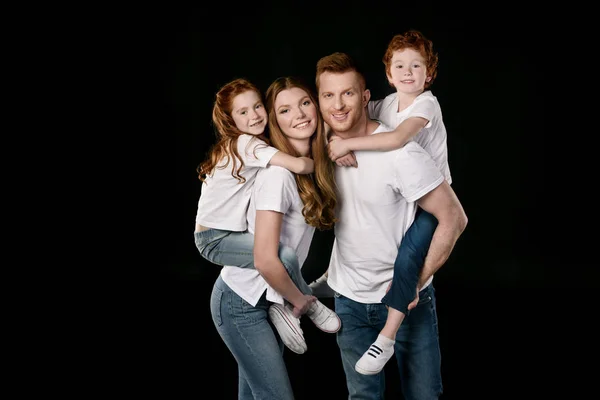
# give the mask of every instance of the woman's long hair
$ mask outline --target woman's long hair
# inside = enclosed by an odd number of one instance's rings
[[[326,149],[326,141],[324,123],[314,94],[302,81],[293,77],[282,77],[275,80],[268,88],[266,94],[266,105],[269,116],[269,132],[272,146],[295,157],[301,156],[290,143],[278,125],[274,105],[277,95],[282,91],[296,87],[305,91],[317,109],[317,128],[310,140],[310,156],[314,161],[315,169],[312,174],[295,174],[299,194],[304,205],[302,212],[306,222],[310,225],[320,230],[331,229],[336,221],[335,214],[335,209],[337,202],[333,163],[329,160]]]
[[[237,144],[239,136],[245,133],[238,129],[232,116],[233,101],[236,96],[248,91],[254,91],[262,98],[261,94],[257,87],[246,79],[238,78],[226,84],[217,92],[212,113],[212,121],[217,137],[217,141],[210,150],[206,159],[197,168],[198,176],[200,180],[204,182],[207,176],[211,175],[215,168],[225,169],[232,162],[232,176],[236,178],[241,183],[245,182],[245,178],[239,174],[244,166],[244,162],[240,157],[237,148]],[[268,144],[270,143],[264,134],[255,136]],[[223,160],[225,164],[219,165]]]

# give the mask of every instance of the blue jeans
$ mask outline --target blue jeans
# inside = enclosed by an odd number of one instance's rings
[[[210,306],[212,318],[217,331],[237,362],[238,368],[238,400],[245,400],[263,399],[268,400],[290,400],[294,398],[291,384],[283,357],[283,344],[274,330],[268,318],[268,309],[271,303],[265,300],[265,294],[254,307],[237,295],[219,276],[214,285],[211,295]]]
[[[418,210],[415,219],[406,233],[400,245],[394,266],[394,271],[391,288],[382,299],[382,303],[391,307],[408,315],[408,305],[415,299],[417,286],[421,269],[423,265],[435,230],[438,224],[437,219],[431,214],[420,208]]]
[[[236,266],[244,268],[254,268],[254,258],[253,254],[254,240],[254,236],[247,231],[241,232],[236,232],[214,229],[209,229],[204,231],[194,233],[194,237],[196,246],[201,255],[207,260],[215,264],[220,265]],[[280,243],[278,252],[278,256],[292,280],[301,292],[308,295],[312,294],[312,290],[305,281],[302,276],[298,259],[294,250]]]
[[[442,392],[441,363],[435,293],[434,287],[431,283],[419,293],[420,299],[418,304],[404,320],[396,336],[395,355],[400,376],[400,385],[405,400],[437,400]],[[340,351],[350,399],[383,399],[385,392],[385,370],[375,375],[363,375],[355,371],[355,364],[377,337],[385,324],[388,312],[386,307],[383,303],[365,304],[356,302],[336,293],[335,298],[335,310],[341,320],[341,328],[337,333],[337,341]]]

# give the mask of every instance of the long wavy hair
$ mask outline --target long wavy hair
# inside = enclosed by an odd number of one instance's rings
[[[245,178],[239,174],[244,166],[244,162],[240,157],[237,148],[238,137],[245,133],[238,129],[232,116],[233,100],[238,95],[250,91],[255,91],[262,100],[262,95],[256,86],[247,80],[242,78],[238,78],[226,84],[217,92],[212,113],[212,123],[217,137],[217,141],[210,149],[207,157],[196,169],[199,179],[204,182],[207,176],[211,175],[216,168],[222,169],[227,168],[232,162],[232,176],[236,178],[241,183],[245,182]],[[269,144],[268,138],[263,134],[254,137],[261,139]]]
[[[390,41],[382,60],[385,66],[387,74],[391,75],[391,62],[394,52],[397,51],[407,49],[412,49],[420,53],[425,58],[426,70],[427,76],[431,77],[430,81],[424,83],[424,89],[427,89],[431,86],[437,75],[438,59],[438,54],[434,51],[432,41],[428,39],[419,31],[412,29],[404,33],[395,35]],[[390,83],[392,87],[394,86]]]
[[[274,105],[277,95],[284,90],[299,88],[306,92],[317,109],[317,129],[310,139],[310,157],[314,160],[315,168],[314,172],[310,174],[295,174],[299,194],[304,206],[302,212],[306,223],[320,230],[331,229],[336,222],[335,213],[335,208],[337,204],[336,188],[334,176],[334,166],[327,156],[325,130],[323,118],[319,110],[315,95],[302,81],[294,77],[280,77],[273,82],[266,91],[266,105],[269,117],[269,132],[272,145],[276,148],[293,156],[301,156],[290,143],[278,124]]]

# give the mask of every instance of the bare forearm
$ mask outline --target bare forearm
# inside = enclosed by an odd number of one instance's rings
[[[255,267],[268,284],[276,291],[292,304],[296,304],[299,302],[303,295],[294,283],[283,265],[279,259],[279,257],[255,264]]]
[[[345,143],[349,150],[356,151],[363,150],[388,151],[401,148],[409,141],[415,137],[418,133],[428,122],[428,121],[420,117],[411,117],[399,124],[393,131],[387,132],[383,132],[373,135],[348,138]]]

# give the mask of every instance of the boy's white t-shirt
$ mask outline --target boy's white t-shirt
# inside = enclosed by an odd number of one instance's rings
[[[307,224],[302,214],[303,204],[298,192],[297,184],[293,173],[281,167],[271,165],[264,169],[260,170],[256,177],[247,215],[248,231],[254,235],[256,210],[267,210],[279,212],[284,214],[281,229],[280,242],[294,250],[301,266],[306,260],[315,228]],[[221,271],[221,276],[225,283],[237,294],[254,307],[261,297],[265,290],[267,290],[267,300],[284,305],[284,298],[268,284],[255,268],[243,268],[232,266],[224,266]]]
[[[239,136],[237,143],[238,154],[245,164],[239,174],[247,180],[242,184],[232,175],[233,169],[233,160],[229,159],[229,165],[225,168],[215,168],[213,176],[208,176],[202,184],[195,223],[206,227],[232,231],[245,231],[247,227],[246,215],[254,181],[258,171],[266,167],[274,155],[278,150],[272,146],[268,146],[264,141],[250,134],[244,134]],[[223,166],[226,162],[222,160],[218,166]],[[236,169],[240,165],[238,159]]]
[[[368,106],[369,117],[380,121],[389,126],[394,128],[409,117],[422,117],[429,121],[425,127],[415,136],[414,140],[424,149],[428,152],[444,175],[450,185],[452,182],[448,161],[447,134],[443,121],[441,108],[437,98],[433,95],[431,91],[427,90],[415,98],[412,104],[404,110],[398,112],[398,99],[396,91],[380,100],[369,101]]]
[[[373,151],[356,151],[355,155],[358,162],[359,168],[336,167],[336,183],[338,187],[338,204],[337,213],[338,221],[335,226],[335,238],[329,267],[328,284],[335,291],[355,301],[362,303],[380,303],[393,276],[394,264],[402,238],[414,220],[418,199],[434,189],[444,181],[444,177],[430,155],[416,141],[410,141],[403,148],[387,152]],[[382,123],[373,134],[392,130]]]

